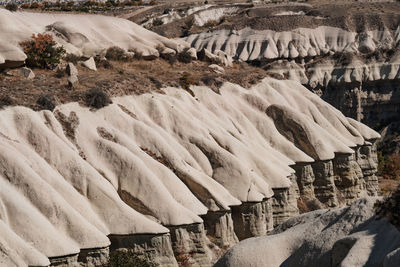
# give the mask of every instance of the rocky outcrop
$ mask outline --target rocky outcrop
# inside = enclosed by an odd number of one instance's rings
[[[351,206],[338,209],[320,210],[304,214],[290,219],[278,227],[269,236],[248,239],[240,243],[226,253],[215,266],[228,266],[232,267],[247,266],[264,267],[287,266],[371,266],[392,266],[398,257],[398,249],[400,245],[400,233],[398,228],[386,219],[375,220],[373,208],[377,198],[372,197],[354,201]]]
[[[273,216],[272,199],[267,199],[261,202],[246,202],[239,206],[232,206],[232,215],[234,226],[235,232],[239,240],[242,240],[250,237],[267,235],[266,234],[273,229]]]
[[[78,263],[82,266],[101,266],[107,264],[109,259],[109,247],[105,247],[107,248],[99,248],[81,249],[81,250],[78,256]]]
[[[299,195],[304,199],[310,200],[315,198],[314,184],[315,178],[312,166],[308,163],[297,163],[291,167],[295,170],[296,180],[299,190]]]
[[[377,158],[376,147],[375,143],[370,143],[362,146],[358,147],[357,146],[356,155],[357,162],[361,169],[363,174],[363,178],[365,182],[365,187],[369,196],[376,196],[379,190],[378,179],[377,174],[376,176],[378,166],[377,162]]]
[[[375,152],[367,149],[379,135],[364,125],[348,118],[295,81],[283,81],[268,78],[248,89],[226,82],[217,93],[208,87],[192,86],[193,95],[179,88],[163,88],[164,94],[155,93],[114,98],[112,104],[95,111],[75,103],[57,106],[53,112],[45,111],[36,112],[25,107],[9,107],[0,111],[0,220],[1,246],[8,249],[0,250],[0,256],[9,262],[18,261],[25,265],[46,266],[52,261],[102,262],[107,252],[97,248],[131,249],[164,266],[171,266],[189,261],[196,266],[211,266],[226,248],[245,238],[267,234],[276,226],[298,213],[296,202],[302,192],[315,197],[328,206],[343,204],[355,197],[354,189],[363,178],[356,175],[361,170],[369,171],[371,178],[373,166],[367,164]],[[359,159],[353,155],[356,147],[360,147]],[[345,196],[342,203],[338,193],[342,190]],[[356,168],[359,161],[364,166]],[[367,190],[360,187],[361,193]]]
[[[205,48],[212,51],[221,50],[233,58],[244,61],[263,60],[290,59],[297,59],[312,58],[341,52],[356,53],[371,53],[381,48],[388,49],[394,48],[399,41],[397,33],[399,29],[395,31],[386,30],[382,31],[369,31],[358,33],[344,30],[340,28],[325,26],[321,26],[314,28],[300,28],[287,31],[278,32],[269,30],[255,30],[248,27],[240,30],[218,30],[193,34],[183,39],[199,50]]]
[[[161,266],[174,267],[178,266],[177,262],[174,256],[173,247],[171,241],[171,236],[168,234],[157,235],[147,234],[118,235],[117,235],[108,235],[111,242],[110,251],[119,250],[132,249],[135,253],[139,255],[143,255],[150,260],[155,263]]]
[[[234,225],[232,217],[232,211],[208,211],[208,213],[202,216],[207,236],[214,244],[221,248],[230,248],[238,242],[238,239],[235,232]]]
[[[212,251],[209,247],[210,242],[206,236],[204,226],[201,222],[200,224],[195,224],[180,226],[173,226],[167,227],[170,229],[172,245],[176,259],[181,265],[188,264],[188,263],[192,266],[203,266],[207,267],[212,265],[216,260],[215,256],[214,256]]]
[[[299,211],[297,205],[297,199],[300,198],[298,185],[296,179],[297,179],[295,174],[292,174],[289,178],[291,182],[291,186],[288,188],[273,188],[274,194],[272,199],[273,217],[273,225],[274,227],[286,221],[286,220],[299,214]],[[272,230],[271,228],[268,230]]]
[[[53,35],[55,41],[66,49],[67,53],[73,54],[79,57],[83,56],[88,58],[101,54],[108,48],[115,46],[120,47],[126,51],[130,50],[139,53],[146,58],[151,58],[158,57],[159,53],[155,46],[167,48],[171,49],[176,52],[180,52],[189,45],[183,42],[174,41],[147,30],[127,20],[106,16],[90,16],[75,14],[56,14],[27,12],[11,12],[5,9],[0,9],[0,16],[2,23],[0,23],[0,46],[0,68],[5,68],[16,67],[24,64],[26,56],[18,44],[28,39],[35,33],[48,33]],[[90,68],[94,69],[93,62],[90,62]],[[104,25],[113,25],[110,27],[104,27]]]
[[[364,183],[363,174],[360,166],[356,161],[356,157],[355,153],[350,154],[337,154],[333,161],[334,182],[335,182],[336,189],[340,192],[338,201],[343,203],[350,204],[350,203],[366,194],[364,190]]]

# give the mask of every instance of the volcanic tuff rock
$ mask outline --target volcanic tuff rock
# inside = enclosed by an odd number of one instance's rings
[[[32,34],[43,33],[51,33],[54,37],[55,41],[66,49],[67,53],[71,53],[79,56],[90,57],[101,54],[105,50],[110,47],[115,46],[140,53],[145,57],[149,57],[160,56],[155,46],[162,46],[173,50],[179,52],[190,45],[183,42],[174,41],[147,30],[127,20],[106,16],[95,15],[59,14],[24,12],[10,12],[4,9],[0,9],[0,67],[10,67],[22,65],[26,57],[19,44],[21,42],[30,38]]]
[[[278,227],[268,236],[248,239],[235,246],[224,255],[215,266],[228,266],[232,267],[239,266],[269,267],[276,266],[374,266],[397,266],[399,262],[400,231],[386,219],[375,220],[373,208],[377,198],[371,197],[355,201],[351,206],[339,209],[327,210],[320,210],[304,214],[290,219]]]
[[[165,94],[156,93],[115,98],[112,104],[99,110],[91,110],[74,102],[59,106],[53,112],[45,111],[36,112],[23,107],[9,107],[0,111],[0,215],[1,245],[0,260],[10,266],[28,265],[45,266],[51,261],[93,261],[95,256],[101,261],[110,249],[132,248],[153,258],[156,262],[176,266],[175,256],[178,260],[190,254],[195,265],[208,266],[217,260],[219,251],[218,246],[230,247],[240,239],[267,234],[276,225],[299,213],[295,202],[303,193],[331,207],[347,203],[362,195],[376,194],[374,142],[380,135],[356,121],[347,118],[297,82],[276,80],[268,78],[250,89],[245,89],[235,84],[225,83],[217,93],[206,87],[192,86],[193,96],[180,88],[164,88]]]
[[[318,94],[326,101],[342,111],[345,115],[366,123],[375,128],[381,128],[393,122],[398,122],[399,107],[400,99],[398,87],[398,82],[400,75],[400,58],[396,48],[400,41],[399,36],[400,28],[393,30],[387,29],[353,32],[338,28],[327,26],[320,26],[316,28],[299,28],[288,31],[277,32],[269,30],[256,30],[249,28],[238,30],[218,30],[193,34],[183,39],[197,49],[208,49],[212,51],[223,51],[234,59],[252,62],[266,68],[273,75],[282,79],[288,79],[297,80]]]

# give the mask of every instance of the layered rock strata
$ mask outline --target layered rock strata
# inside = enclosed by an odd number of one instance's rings
[[[358,122],[347,118],[296,81],[281,81],[268,78],[248,89],[226,82],[217,93],[208,87],[192,86],[193,95],[179,88],[163,88],[164,94],[155,93],[114,98],[113,103],[99,110],[91,110],[74,102],[59,106],[53,112],[45,111],[36,112],[24,107],[8,107],[0,111],[0,246],[0,259],[8,266],[32,265],[46,266],[57,259],[64,261],[102,262],[107,249],[131,249],[165,266],[174,266],[187,260],[198,266],[209,266],[216,261],[221,250],[244,238],[266,234],[272,227],[297,214],[296,201],[300,193],[313,190],[316,198],[331,206],[337,205],[340,190],[347,189],[347,184],[335,185],[335,175],[345,175],[348,168],[359,162],[363,163],[361,169],[371,174],[372,165],[366,164],[374,154],[373,149],[360,151],[358,161],[352,156],[336,159],[336,155],[352,155],[356,146],[369,148],[370,141],[379,138],[379,134]],[[342,168],[335,168],[334,162],[340,162]]]
[[[232,214],[235,232],[239,240],[242,240],[250,237],[267,235],[266,234],[273,229],[273,216],[272,199],[266,199],[265,201],[259,202],[246,202],[239,206],[232,207]]]
[[[156,235],[152,234],[134,234],[130,235],[110,235],[108,236],[111,242],[110,251],[132,249],[135,254],[144,256],[151,261],[161,266],[174,267],[178,266],[176,259],[175,260],[170,234],[160,234]]]
[[[178,261],[181,265],[188,264],[188,263],[192,266],[211,266],[216,260],[212,250],[209,247],[210,242],[206,236],[204,226],[201,222],[197,224],[194,224],[176,227],[169,226],[171,237],[172,245],[174,252],[175,256]]]
[[[232,211],[230,210],[228,211],[215,211],[217,212],[210,211],[205,215],[202,216],[204,223],[205,228],[208,238],[211,239],[212,243],[216,244],[218,247],[223,248],[231,247],[238,242],[238,238],[235,232],[234,225],[232,217]]]

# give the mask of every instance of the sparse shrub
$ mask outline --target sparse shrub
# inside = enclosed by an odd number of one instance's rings
[[[200,81],[205,85],[209,87],[215,92],[219,94],[220,94],[219,88],[223,85],[224,79],[223,79],[220,77],[213,75],[208,75],[201,77]]]
[[[32,9],[38,9],[39,7],[39,3],[35,2],[31,3],[31,4],[29,8]]]
[[[27,9],[31,6],[27,3],[22,3],[20,6],[21,9]]]
[[[157,264],[148,259],[143,256],[142,256],[135,254],[133,250],[129,249],[125,251],[123,251],[119,250],[111,252],[109,261],[108,265],[105,266],[110,267],[154,267],[158,266]]]
[[[58,67],[56,67],[55,72],[55,77],[60,78],[64,77],[66,73],[65,70],[65,69]]]
[[[383,156],[381,152],[379,150],[378,155],[378,171],[381,176],[385,179],[389,179],[396,180],[400,181],[400,155],[395,153],[391,155],[387,156]]]
[[[188,89],[189,89],[191,85],[195,84],[195,82],[192,76],[188,72],[184,72],[179,79],[179,83],[182,88],[187,90]]]
[[[206,22],[203,26],[203,27],[208,28],[214,27],[218,25],[218,22],[215,20],[210,20]]]
[[[125,51],[125,50],[119,47],[115,46],[108,48],[106,52],[106,57],[108,60],[123,61],[129,61],[130,59],[130,58]]]
[[[56,101],[54,96],[49,94],[45,94],[47,95],[40,95],[36,102],[40,109],[41,110],[48,110],[53,111],[56,106]]]
[[[385,198],[381,201],[377,201],[374,206],[377,220],[378,219],[383,218],[387,218],[391,223],[397,226],[400,226],[400,186],[398,186],[395,192],[393,192],[391,196]]]
[[[306,200],[304,200],[300,198],[301,199],[297,199],[297,205],[300,214],[316,210],[325,208],[325,207],[321,202],[316,199]]]
[[[90,107],[92,107],[98,109],[102,108],[112,103],[112,102],[107,94],[101,89],[92,89],[86,93],[86,105]]]
[[[165,23],[159,18],[155,18],[152,22],[152,26],[155,27],[163,25]]]
[[[105,59],[97,59],[96,61],[96,65],[99,69],[101,67],[107,69],[113,69],[114,65],[113,67],[112,63]]]
[[[189,48],[185,48],[182,52],[178,54],[177,59],[181,62],[186,63],[190,63],[192,61],[192,57],[189,51]]]
[[[11,106],[14,105],[14,101],[10,96],[6,95],[1,97],[0,98],[0,109],[1,109],[7,106]]]
[[[185,24],[182,29],[183,31],[183,36],[181,37],[185,37],[189,35],[190,35],[191,32],[190,32],[194,24],[194,19],[193,17],[188,19],[185,22]]]
[[[64,60],[67,62],[70,62],[76,64],[77,64],[78,61],[80,61],[81,57],[78,56],[74,54],[69,53],[65,56]]]
[[[155,0],[151,0],[149,4],[150,5],[156,5],[159,3]]]
[[[12,12],[14,12],[18,10],[18,5],[14,3],[8,3],[5,7],[6,9]]]
[[[162,88],[163,85],[162,84],[159,80],[153,77],[149,77],[150,80],[156,87],[157,88],[159,89]]]
[[[194,254],[194,251],[187,252],[185,248],[183,247],[178,249],[177,250],[176,255],[176,259],[178,262],[179,266],[184,267],[189,267],[193,265],[193,263],[194,263],[192,259]]]
[[[66,51],[62,46],[57,47],[56,43],[53,39],[52,35],[48,34],[40,34],[40,32],[37,36],[33,33],[31,40],[24,41],[20,44],[24,51],[27,56],[26,63],[27,66],[34,68],[52,69],[58,64],[63,57]]]

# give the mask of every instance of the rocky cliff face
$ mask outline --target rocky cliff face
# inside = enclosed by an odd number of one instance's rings
[[[194,96],[179,88],[164,88],[165,94],[148,94],[115,98],[112,104],[99,110],[90,110],[75,103],[59,106],[52,112],[46,111],[36,112],[23,107],[10,107],[0,111],[0,169],[0,208],[1,245],[6,248],[0,253],[9,266],[21,265],[17,261],[30,265],[45,266],[50,262],[66,265],[78,262],[88,265],[105,262],[109,250],[131,249],[164,266],[172,266],[189,261],[195,266],[211,266],[225,250],[244,238],[265,235],[278,225],[298,214],[297,200],[301,197],[319,200],[323,205],[332,207],[349,203],[362,195],[376,194],[374,175],[376,168],[373,143],[380,135],[357,121],[347,118],[297,82],[266,79],[249,90],[226,82],[217,93],[206,87],[192,87]],[[52,242],[42,242],[43,238]]]

